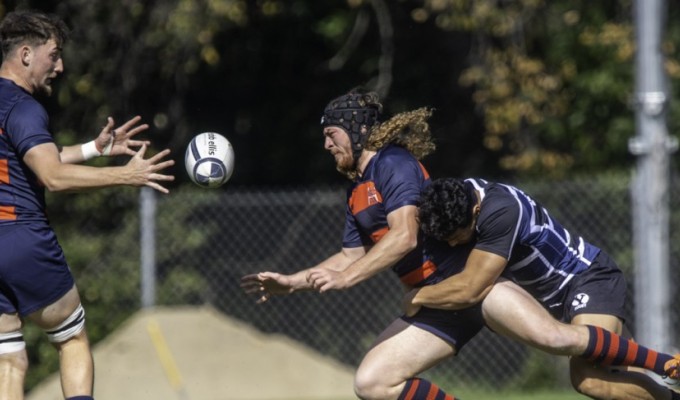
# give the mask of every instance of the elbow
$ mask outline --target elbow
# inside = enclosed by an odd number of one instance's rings
[[[411,234],[407,233],[401,236],[400,243],[400,248],[404,249],[404,255],[414,250],[418,247],[418,238],[417,234]]]
[[[55,179],[51,177],[44,177],[43,179],[39,178],[40,183],[50,192],[63,192],[68,190],[69,188],[64,185],[59,179]]]

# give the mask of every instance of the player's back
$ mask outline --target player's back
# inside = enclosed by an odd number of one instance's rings
[[[43,107],[28,93],[9,80],[0,78],[0,225],[13,224],[19,222],[46,221],[45,208],[44,187],[33,173],[22,161],[25,154],[29,149],[36,145],[52,141],[51,136],[47,130],[47,116]]]
[[[528,195],[517,188],[509,185],[469,179],[468,182],[472,183],[480,193],[482,198],[480,218],[477,225],[480,230],[506,229],[506,235],[514,235],[508,249],[492,248],[490,250],[509,259],[503,275],[522,286],[540,301],[547,301],[559,294],[570,280],[581,272],[589,268],[590,264],[601,250],[580,237],[573,235],[543,207]],[[486,237],[485,233],[480,233],[480,241]]]

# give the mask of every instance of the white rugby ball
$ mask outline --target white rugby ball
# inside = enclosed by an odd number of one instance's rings
[[[232,144],[223,136],[214,132],[205,132],[197,135],[192,139],[186,150],[185,157],[185,168],[191,180],[198,185],[205,188],[216,188],[222,185],[228,181],[233,173],[234,165],[234,154]]]

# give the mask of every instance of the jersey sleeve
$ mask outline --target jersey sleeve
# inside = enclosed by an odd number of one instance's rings
[[[413,158],[409,157],[400,157],[397,153],[383,158],[378,166],[376,183],[379,184],[378,189],[382,195],[386,214],[404,206],[413,205],[417,205],[426,179],[421,166],[419,162]]]
[[[371,239],[362,234],[357,224],[357,222],[350,209],[347,205],[346,210],[345,225],[343,235],[343,248],[352,248],[372,245]]]
[[[474,248],[496,254],[506,259],[510,259],[511,253],[517,237],[521,220],[521,207],[517,200],[510,194],[495,192],[497,193],[488,193],[481,204],[481,208],[477,223],[477,243]]]
[[[27,151],[37,145],[54,141],[47,127],[49,122],[48,116],[46,110],[37,101],[31,100],[17,102],[8,117],[6,124],[6,130],[18,155],[23,158]]]

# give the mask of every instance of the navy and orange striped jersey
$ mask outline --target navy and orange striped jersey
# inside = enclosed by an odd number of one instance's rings
[[[11,81],[0,78],[0,226],[19,222],[46,221],[45,204],[45,193],[44,186],[40,183],[35,175],[23,162],[23,158],[27,151],[36,145],[54,141],[48,130],[48,116],[44,108],[27,92]]]
[[[379,150],[369,162],[362,176],[352,185],[347,194],[346,219],[344,232],[343,247],[350,248],[364,246],[370,247],[381,239],[389,229],[386,215],[399,208],[411,205],[417,206],[422,190],[430,184],[430,177],[423,165],[404,148],[393,144]],[[435,283],[461,270],[469,253],[469,248],[451,248],[446,243],[427,238],[420,232],[417,248],[398,261],[392,268],[404,284],[417,287]]]

